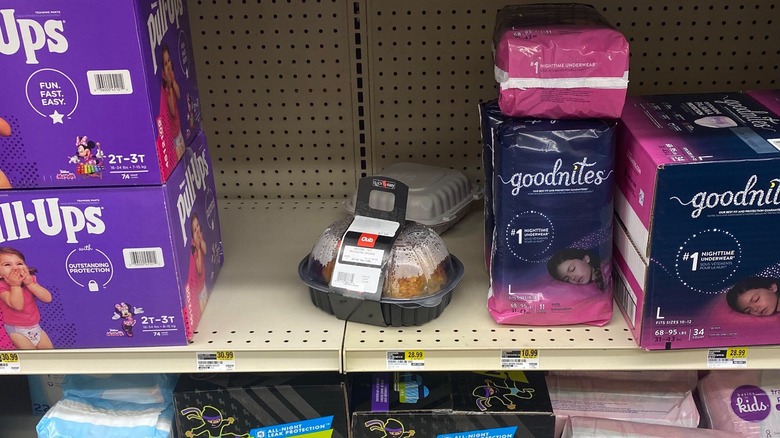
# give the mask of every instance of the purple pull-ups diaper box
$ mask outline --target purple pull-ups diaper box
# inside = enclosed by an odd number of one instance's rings
[[[618,147],[616,211],[620,223],[615,235],[617,268],[616,297],[640,345],[647,349],[667,349],[780,344],[780,333],[775,329],[780,321],[780,210],[780,116],[746,94],[734,92],[700,94],[629,97],[622,118]]]
[[[185,0],[122,0],[89,3],[60,0],[8,0],[0,8],[0,172],[0,188],[78,187],[163,184],[184,152],[200,130],[201,111],[195,73],[187,7]]]
[[[0,191],[0,349],[125,347],[186,344],[196,327],[223,261],[222,246],[212,168],[204,134],[199,134],[165,184],[155,186]]]

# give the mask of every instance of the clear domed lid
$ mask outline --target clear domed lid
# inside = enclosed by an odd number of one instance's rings
[[[420,298],[432,295],[442,290],[447,284],[452,275],[452,262],[447,247],[439,235],[427,226],[416,223],[408,223],[395,241],[387,267],[383,292],[383,298]]]
[[[307,269],[308,279],[323,283],[327,285],[330,281],[335,261],[342,238],[352,221],[352,217],[346,217],[338,220],[329,225],[322,233],[314,245],[308,259]]]
[[[441,237],[431,228],[425,225],[408,222],[395,241],[385,268],[385,278],[382,295],[382,299],[418,299],[434,295],[449,287],[453,279],[457,277],[451,255]],[[325,290],[330,282],[342,237],[352,221],[352,216],[336,221],[327,227],[320,236],[309,255],[305,270],[308,280],[319,283]]]

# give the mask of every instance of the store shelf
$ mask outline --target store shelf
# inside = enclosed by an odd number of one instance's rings
[[[638,348],[617,308],[611,322],[603,327],[586,326],[538,327],[502,326],[493,321],[486,309],[488,277],[484,268],[482,212],[477,203],[466,218],[442,235],[449,248],[465,265],[466,276],[453,293],[453,300],[439,318],[419,327],[385,328],[339,320],[312,305],[307,289],[297,276],[297,266],[326,225],[345,214],[340,201],[275,200],[265,201],[222,201],[220,210],[226,258],[224,267],[193,342],[189,346],[122,349],[59,350],[45,352],[18,352],[22,374],[77,373],[197,372],[196,352],[234,351],[236,371],[333,371],[350,372],[387,370],[387,351],[423,350],[425,354],[424,370],[446,370],[501,369],[501,353],[506,350],[534,349],[539,351],[539,368],[546,370],[578,369],[595,370],[706,369],[708,349],[647,352]],[[748,368],[765,369],[780,368],[777,347],[749,347]]]
[[[69,373],[197,372],[197,352],[232,351],[235,355],[236,371],[340,371],[344,323],[316,308],[311,304],[307,289],[297,278],[297,263],[310,250],[313,243],[331,218],[344,212],[335,202],[258,202],[220,201],[220,217],[224,243],[225,263],[192,345],[178,347],[66,350],[18,352],[22,374]]]
[[[479,208],[443,236],[449,247],[466,265],[466,275],[441,317],[421,327],[383,328],[340,321],[312,306],[305,286],[297,278],[296,266],[324,227],[343,213],[338,200],[350,195],[358,178],[398,161],[411,161],[460,169],[478,184],[483,177],[476,103],[496,97],[490,46],[495,12],[505,1],[369,2],[365,0],[318,2],[294,1],[280,2],[189,2],[192,33],[206,131],[214,163],[215,177],[220,200],[226,263],[193,343],[184,347],[19,352],[21,374],[79,373],[195,372],[198,351],[234,351],[237,371],[375,371],[387,369],[387,351],[424,350],[426,370],[499,369],[502,350],[538,349],[540,369],[644,370],[655,369],[707,369],[707,350],[640,351],[619,312],[606,327],[511,327],[495,324],[486,311],[487,278],[482,259],[482,216]],[[593,4],[628,37],[632,48],[630,93],[649,94],[776,88],[780,45],[776,29],[780,11],[775,2],[762,0],[735,2],[631,2],[600,0]],[[28,414],[28,404],[8,382],[25,376],[2,376],[0,437],[33,437],[36,418]],[[748,368],[780,370],[779,347],[749,347]]]
[[[439,318],[420,327],[384,328],[348,322],[344,342],[344,372],[377,371],[388,369],[387,351],[423,350],[424,354],[424,369],[430,371],[453,370],[501,370],[501,355],[503,350],[535,349],[539,352],[538,363],[540,370],[598,370],[707,369],[708,349],[664,351],[646,351],[638,348],[624,319],[616,307],[611,322],[602,327],[585,326],[537,327],[503,326],[494,322],[487,312],[488,275],[484,267],[483,248],[483,226],[481,209],[476,210],[442,236],[450,251],[464,263],[466,270],[464,279],[455,290],[452,301]],[[780,368],[777,347],[749,347],[748,368],[765,369]]]

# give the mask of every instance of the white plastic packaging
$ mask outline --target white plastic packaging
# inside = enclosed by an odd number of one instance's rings
[[[556,421],[556,436],[560,436],[567,417],[593,417],[690,428],[698,427],[700,419],[689,382],[681,381],[662,382],[643,380],[621,380],[547,375],[546,379]]]
[[[407,185],[409,189],[406,216],[406,221],[413,221],[430,227],[440,235],[462,218],[468,212],[468,208],[472,201],[480,199],[482,195],[482,189],[476,186],[461,172],[446,168],[415,163],[402,162],[391,165],[379,172],[376,176],[383,176],[395,179]],[[380,210],[388,210],[392,208],[393,202],[391,195],[379,192],[373,192],[369,201],[371,207]],[[352,197],[346,200],[345,207],[350,213],[355,213],[356,191]]]

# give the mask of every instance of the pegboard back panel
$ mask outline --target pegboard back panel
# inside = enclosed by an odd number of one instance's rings
[[[356,165],[354,154],[351,55],[349,39],[353,36],[345,2],[341,0],[315,1],[191,1],[190,10],[197,71],[203,106],[204,126],[214,159],[219,196],[229,198],[343,197],[352,190]]]
[[[634,94],[649,94],[722,91],[726,90],[776,88],[780,61],[780,34],[776,31],[780,16],[780,3],[754,0],[738,3],[721,1],[703,2],[652,2],[652,6],[642,2],[604,2],[601,10],[628,38],[631,46],[631,79],[629,91]]]
[[[351,194],[359,176],[377,171],[396,161],[413,161],[460,169],[476,182],[482,181],[477,103],[497,97],[492,64],[491,37],[497,9],[510,2],[469,0],[454,2],[445,0],[376,2],[364,0],[251,0],[221,2],[200,0],[189,6],[206,129],[214,158],[222,198],[343,198]],[[718,0],[708,2],[636,1],[604,0],[590,2],[626,35],[631,45],[630,94],[648,94],[770,88],[778,88],[780,6],[774,1],[747,0],[739,4]]]
[[[375,171],[399,160],[422,162],[460,169],[477,182],[482,177],[481,150],[477,104],[497,97],[492,55],[492,35],[496,13],[507,1],[428,1],[400,0],[392,2],[368,2],[368,21],[370,52],[372,163]],[[730,2],[684,2],[648,2],[611,0],[590,2],[627,37],[631,48],[629,93],[648,94],[696,92],[777,87],[778,66],[780,60],[780,34],[776,31],[780,13],[774,3],[751,1],[736,5]]]

